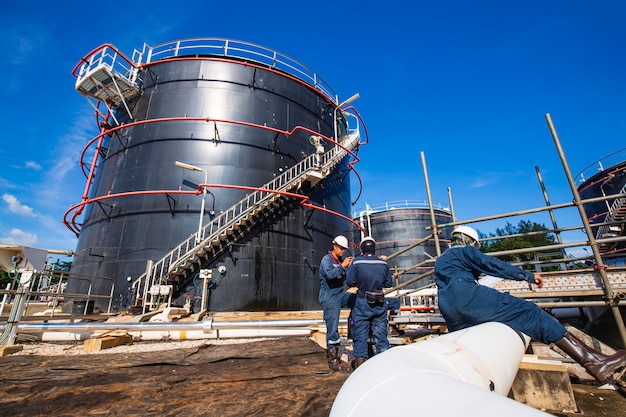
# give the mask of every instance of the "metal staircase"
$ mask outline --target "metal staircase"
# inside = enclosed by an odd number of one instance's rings
[[[626,216],[626,198],[617,198],[610,207],[607,215],[604,220],[605,224],[598,228],[596,235],[597,239],[609,238],[621,236],[624,232]],[[609,242],[600,244],[600,249],[603,253],[611,250],[616,246],[618,242]],[[626,193],[626,183],[624,186],[618,194],[622,194]]]
[[[133,284],[136,291],[136,307],[142,306],[144,312],[156,309],[161,304],[166,303],[170,306],[172,294],[199,271],[202,265],[208,265],[219,256],[228,244],[241,238],[248,226],[262,220],[264,215],[282,200],[293,198],[293,192],[298,190],[307,181],[313,186],[330,174],[343,158],[348,154],[347,150],[351,150],[358,146],[360,139],[360,133],[357,128],[340,141],[343,148],[336,145],[324,154],[312,154],[266,184],[260,189],[256,189],[234,205],[220,214],[204,226],[201,235],[205,238],[196,244],[198,231],[190,236],[157,261],[148,261],[146,271]],[[303,200],[308,198],[303,194]]]

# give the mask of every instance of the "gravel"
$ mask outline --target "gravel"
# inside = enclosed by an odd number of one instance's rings
[[[172,341],[145,341],[135,342],[131,344],[123,345],[97,351],[85,352],[83,349],[83,343],[79,342],[15,342],[23,347],[20,351],[13,354],[14,355],[62,356],[81,355],[93,355],[117,353],[134,353],[193,348],[205,345],[238,344],[266,340],[270,340],[270,338],[249,338],[247,339],[222,339],[200,340]]]

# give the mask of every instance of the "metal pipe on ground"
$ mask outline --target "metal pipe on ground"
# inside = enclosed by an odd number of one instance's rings
[[[18,333],[26,333],[34,335],[41,341],[85,340],[105,332],[122,331],[130,334],[135,338],[141,340],[183,340],[206,339],[233,338],[303,336],[310,335],[310,327],[324,324],[323,319],[271,320],[245,321],[232,321],[216,322],[210,318],[199,322],[91,322],[69,323],[19,323],[18,328]],[[347,319],[340,319],[340,325],[347,326]],[[5,324],[0,324],[0,330],[4,330]]]

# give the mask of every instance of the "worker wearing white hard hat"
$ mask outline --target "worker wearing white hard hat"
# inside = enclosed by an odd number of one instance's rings
[[[514,266],[479,251],[478,233],[468,226],[459,226],[451,234],[451,247],[438,258],[435,264],[435,281],[437,285],[439,307],[449,331],[453,331],[488,322],[500,322],[545,344],[554,343],[582,366],[601,383],[607,382],[615,373],[626,367],[626,351],[620,350],[609,357],[593,349],[567,331],[565,327],[552,316],[530,302],[476,283],[481,273],[501,278],[528,282],[540,288],[544,285],[541,276]]]
[[[341,308],[346,306],[349,295],[345,290],[344,284],[346,277],[346,270],[353,260],[352,256],[344,257],[345,252],[348,250],[349,244],[346,237],[339,235],[332,240],[332,250],[327,253],[321,260],[319,271],[320,283],[319,301],[323,309],[323,317],[326,324],[326,335],[327,355],[329,368],[334,371],[339,371],[341,368],[341,363],[339,357],[339,349],[341,340],[339,332],[339,321]]]

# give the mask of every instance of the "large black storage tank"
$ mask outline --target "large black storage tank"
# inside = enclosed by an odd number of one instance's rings
[[[240,200],[252,191],[235,187],[261,187],[315,151],[309,140],[312,133],[320,133],[330,138],[347,134],[348,126],[337,109],[337,99],[314,73],[314,81],[301,79],[302,70],[280,69],[260,57],[268,55],[295,62],[266,48],[243,42],[205,39],[188,41],[195,48],[185,52],[185,40],[145,49],[137,80],[141,94],[126,101],[130,116],[120,104],[114,113],[116,120],[127,127],[105,138],[89,198],[129,192],[175,190],[192,190],[205,181],[204,173],[177,168],[175,160],[206,170],[208,184],[219,184],[225,187],[209,187],[204,214],[205,223]],[[299,191],[310,196],[309,202],[340,214],[346,218],[302,207],[296,199],[287,203],[240,239],[206,268],[226,267],[226,275],[212,292],[208,308],[213,311],[311,310],[320,308],[317,299],[319,287],[318,265],[335,235],[348,233],[353,227],[349,221],[351,207],[348,156],[329,175],[314,187]],[[157,193],[135,194],[87,205],[71,272],[112,278],[115,283],[114,305],[120,309],[126,308],[134,301],[126,277],[134,280],[146,270],[146,261],[158,259],[198,229],[202,195]],[[174,304],[182,305],[191,296],[198,304],[202,286],[194,279],[175,295]],[[199,49],[203,42],[222,45],[218,53]],[[93,288],[92,293],[106,293],[106,288]],[[227,47],[239,54],[227,54]],[[324,143],[325,151],[333,145]]]
[[[367,205],[364,210],[353,212],[353,219],[363,227],[365,236],[371,236],[377,241],[376,254],[388,256],[405,249],[432,234],[430,209],[427,202],[406,200],[390,202],[373,206]],[[398,278],[398,284],[402,284],[432,270],[433,264],[411,269],[416,265],[437,256],[437,250],[435,240],[431,239],[389,260],[389,266],[399,272],[406,271]],[[452,222],[450,211],[447,207],[438,204],[433,208],[436,224],[443,224]],[[439,238],[440,253],[447,249],[452,227],[442,228]],[[417,289],[434,282],[432,274],[405,286],[404,289]],[[360,240],[360,232],[355,232],[355,242]]]

